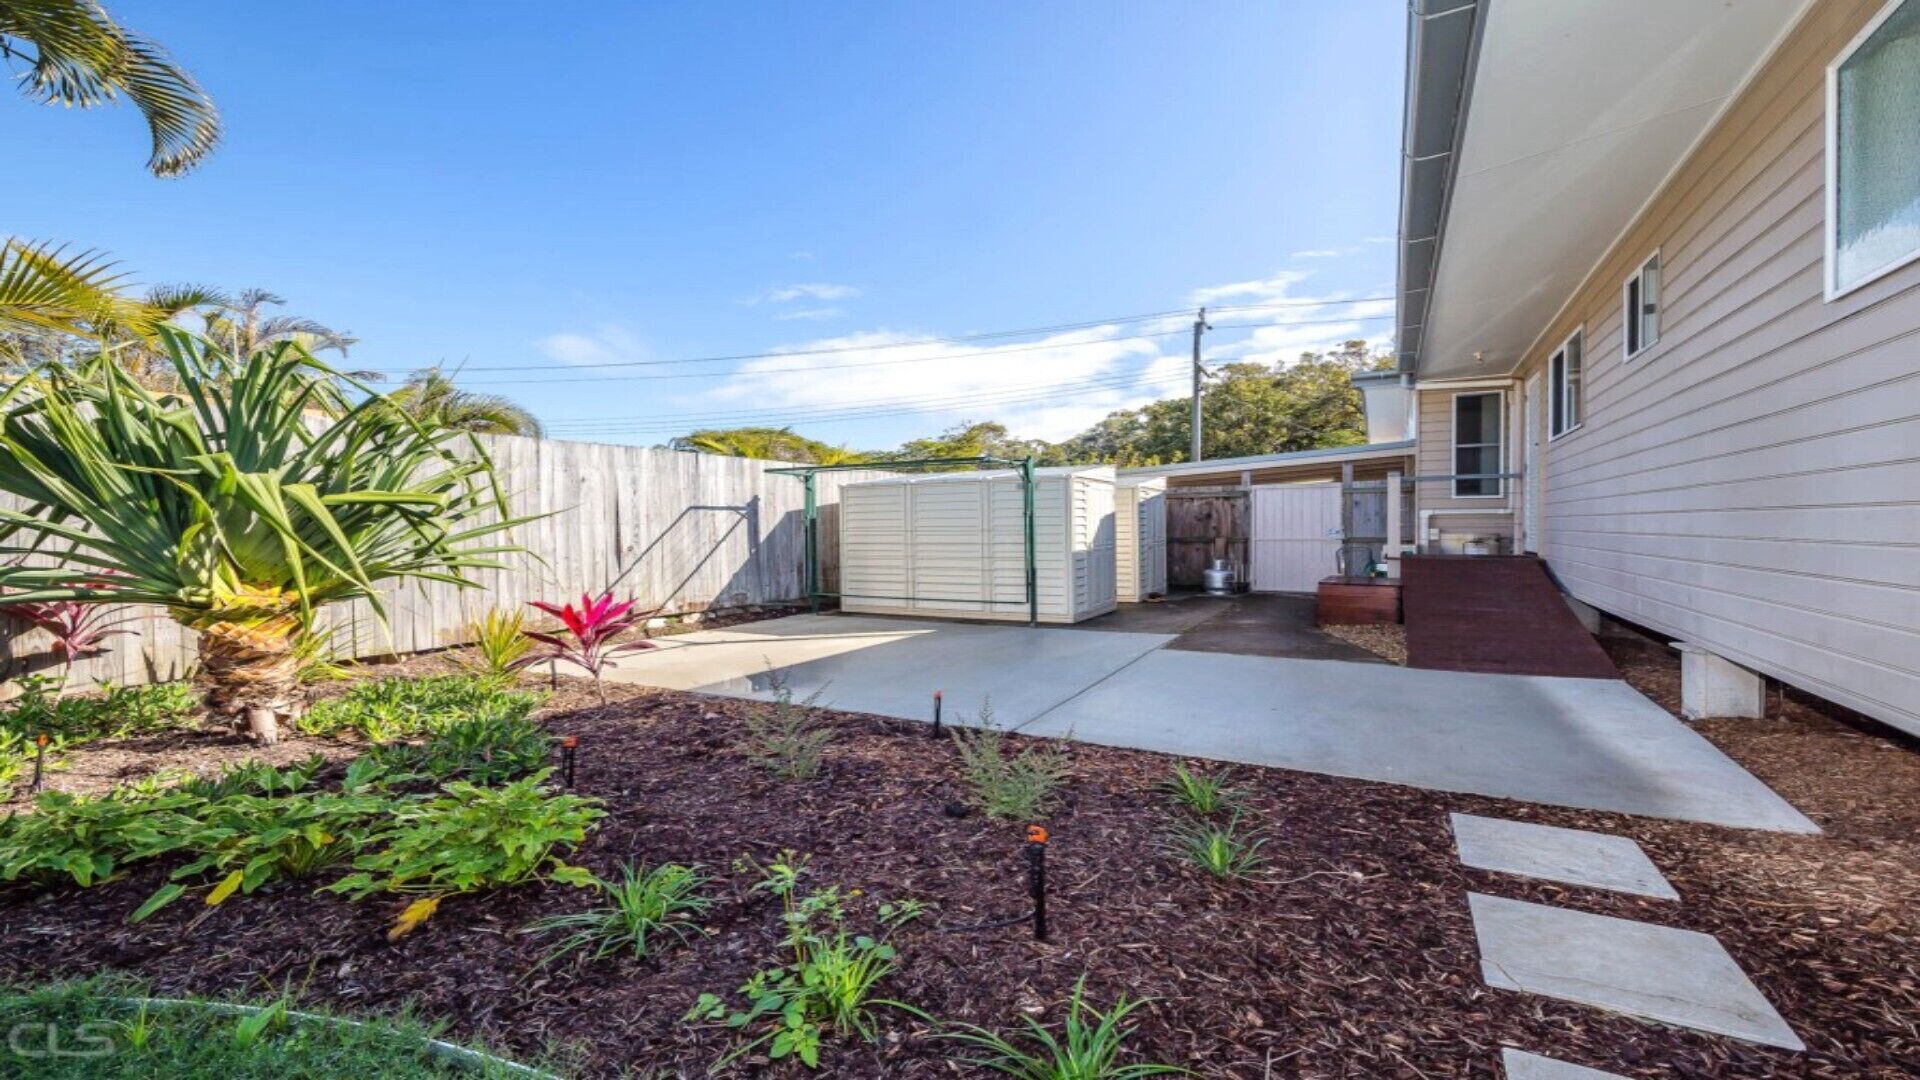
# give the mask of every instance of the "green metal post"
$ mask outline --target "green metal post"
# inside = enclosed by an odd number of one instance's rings
[[[819,556],[818,543],[818,512],[815,473],[809,470],[803,474],[804,490],[804,539],[806,570],[806,584],[810,613],[817,614],[820,608]]]
[[[1037,626],[1038,622],[1035,511],[1035,460],[1029,455],[1022,463],[1025,558],[1025,578],[1029,611],[1029,626]]]

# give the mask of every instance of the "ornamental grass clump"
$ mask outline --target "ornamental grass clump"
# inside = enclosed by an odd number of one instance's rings
[[[968,1046],[984,1055],[964,1060],[970,1064],[1021,1080],[1138,1080],[1153,1076],[1196,1075],[1185,1069],[1163,1064],[1123,1063],[1126,1041],[1135,1029],[1125,1023],[1128,1016],[1147,1003],[1121,996],[1104,1012],[1087,1002],[1084,975],[1076,983],[1069,1000],[1067,1017],[1058,1034],[1030,1017],[1021,1017],[1028,1030],[1020,1043],[989,1029],[969,1024],[954,1024],[943,1036]]]
[[[1241,830],[1240,814],[1236,812],[1225,822],[1198,820],[1183,821],[1174,826],[1166,843],[1168,852],[1215,877],[1230,880],[1243,880],[1256,876],[1267,864],[1260,850],[1267,842],[1266,838]]]
[[[1228,784],[1224,776],[1197,769],[1189,769],[1185,763],[1176,763],[1170,777],[1161,784],[1169,799],[1177,806],[1207,817],[1239,805],[1239,792]]]
[[[406,579],[470,586],[469,569],[506,569],[497,556],[520,550],[494,541],[516,524],[479,442],[431,416],[415,419],[375,390],[320,362],[300,342],[287,340],[239,357],[203,338],[164,324],[156,330],[168,368],[164,391],[139,381],[105,352],[75,364],[49,362],[12,379],[0,396],[0,491],[17,498],[24,508],[0,508],[0,555],[53,554],[62,566],[0,568],[0,606],[65,602],[159,607],[197,635],[205,709],[268,744],[307,702],[295,646],[327,604],[364,599],[378,619],[386,614],[381,582]]]
[[[636,960],[648,957],[664,939],[683,942],[706,932],[692,921],[707,912],[713,903],[702,891],[711,881],[691,867],[668,862],[642,871],[630,862],[621,864],[618,880],[596,877],[592,880],[607,902],[590,910],[543,919],[528,927],[530,933],[567,933],[555,948],[539,962],[543,966],[578,952],[586,952],[592,961],[623,953]]]

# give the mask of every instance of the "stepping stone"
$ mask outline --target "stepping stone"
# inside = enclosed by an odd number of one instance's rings
[[[1626,1080],[1618,1074],[1585,1067],[1510,1048],[1503,1048],[1502,1059],[1507,1080]]]
[[[1796,1051],[1805,1047],[1720,944],[1707,934],[1474,893],[1468,897],[1480,950],[1483,979],[1493,987],[1536,994]]]
[[[1626,837],[1453,812],[1451,820],[1461,861],[1467,866],[1564,883],[1666,899],[1679,899],[1678,894],[1637,844]]]

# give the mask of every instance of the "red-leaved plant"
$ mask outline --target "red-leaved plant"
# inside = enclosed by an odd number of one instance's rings
[[[618,656],[655,648],[653,643],[645,640],[616,643],[615,639],[641,622],[646,613],[635,609],[636,600],[616,602],[610,589],[596,600],[583,593],[577,608],[572,604],[556,605],[538,601],[530,602],[533,607],[560,620],[563,629],[552,632],[524,631],[525,635],[547,646],[546,652],[526,658],[523,662],[560,661],[581,668],[591,674],[602,705],[607,701],[602,678],[604,669]]]
[[[107,652],[106,639],[118,635],[130,635],[133,631],[120,628],[133,618],[99,603],[82,603],[71,600],[5,603],[0,598],[0,611],[47,633],[52,638],[51,651],[62,661],[63,679],[70,676],[73,665],[78,659]],[[99,589],[110,583],[102,581],[71,582],[74,586]]]

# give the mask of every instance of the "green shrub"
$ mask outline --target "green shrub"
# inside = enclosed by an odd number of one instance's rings
[[[648,956],[658,938],[668,934],[681,941],[704,932],[689,920],[705,913],[712,903],[700,890],[710,881],[690,867],[670,862],[642,872],[630,863],[623,863],[619,881],[595,877],[594,882],[608,902],[587,911],[540,920],[528,928],[531,933],[571,932],[541,962],[542,966],[581,950],[591,950],[590,958],[596,961],[622,951],[638,960]]]
[[[826,1034],[853,1035],[871,1042],[877,1035],[875,1009],[885,1005],[923,1016],[916,1008],[875,996],[880,983],[894,970],[897,952],[883,934],[918,916],[923,906],[913,901],[877,906],[882,937],[852,932],[848,926],[848,896],[833,886],[802,893],[799,884],[807,859],[789,850],[763,868],[744,859],[740,868],[758,870],[763,878],[753,888],[780,898],[786,945],[794,961],[758,971],[737,991],[747,1004],[733,1009],[719,994],[703,993],[684,1019],[725,1023],[730,1029],[761,1029],[758,1036],[731,1052],[716,1069],[765,1044],[769,1060],[796,1058],[809,1068],[818,1067],[821,1044]]]
[[[34,813],[14,815],[0,822],[0,881],[25,881],[45,885],[66,877],[83,887],[108,879],[129,863],[174,851],[186,844],[203,801],[188,793],[166,792],[150,797],[117,792],[97,797],[85,797],[49,790],[36,796]]]
[[[18,680],[22,693],[0,710],[0,730],[16,732],[29,740],[42,733],[71,746],[94,740],[146,734],[182,726],[196,713],[199,704],[190,685],[179,682],[133,686],[102,686],[98,695],[57,696],[58,681],[33,675]]]
[[[1070,775],[1071,762],[1060,745],[1033,743],[1012,754],[1006,747],[1005,733],[995,726],[990,705],[982,705],[976,730],[954,729],[952,735],[963,779],[969,788],[974,805],[990,818],[1033,820],[1051,808],[1056,788]]]
[[[1188,821],[1175,825],[1168,842],[1168,849],[1175,855],[1214,876],[1232,880],[1242,880],[1253,876],[1266,864],[1259,852],[1266,842],[1264,838],[1247,836],[1240,831],[1238,812],[1224,824],[1208,821]]]
[[[421,744],[393,743],[374,747],[367,757],[392,773],[407,773],[439,780],[464,779],[480,785],[493,785],[517,779],[543,768],[551,756],[554,739],[539,723],[513,713],[485,713],[439,726]]]
[[[1028,1046],[1020,1045],[996,1032],[975,1025],[957,1024],[943,1036],[966,1044],[986,1054],[964,1062],[1021,1080],[1138,1080],[1145,1077],[1195,1074],[1174,1066],[1155,1064],[1121,1064],[1126,1041],[1133,1029],[1125,1025],[1126,1017],[1145,1003],[1121,997],[1104,1012],[1085,1002],[1085,976],[1075,983],[1063,1029],[1058,1036],[1031,1017],[1021,1017],[1028,1029]]]
[[[68,1053],[16,1058],[0,1046],[0,1074],[48,1080],[146,1080],[157,1077],[352,1078],[356,1080],[421,1080],[526,1077],[502,1061],[479,1056],[457,1057],[430,1049],[429,1040],[444,1037],[441,1030],[406,1015],[354,1023],[292,1008],[287,997],[276,999],[257,1011],[224,1003],[185,1001],[169,1005],[141,1002],[148,991],[141,984],[115,978],[97,978],[33,988],[0,988],[0,1029],[22,1033],[22,1046],[43,1045],[48,1029],[56,1030]],[[73,1053],[93,1049],[104,1053]]]
[[[320,870],[343,862],[378,829],[368,827],[398,810],[396,801],[375,795],[351,795],[324,791],[272,794],[231,794],[198,807],[197,823],[178,848],[198,856],[173,872],[168,883],[160,888],[129,918],[137,923],[185,894],[192,879],[210,874],[219,875],[204,901],[216,906],[237,893],[250,894],[263,885],[278,880],[307,878]]]
[[[1211,815],[1238,804],[1239,793],[1228,785],[1224,776],[1197,770],[1191,770],[1183,763],[1176,763],[1171,776],[1163,783],[1163,788],[1175,804],[1202,815]]]
[[[360,683],[338,696],[316,702],[297,723],[300,730],[310,735],[337,736],[351,731],[376,744],[418,737],[461,721],[486,716],[527,717],[540,704],[540,695],[509,691],[468,675],[451,675],[416,679],[393,677]]]
[[[820,690],[797,703],[783,673],[770,672],[769,681],[775,694],[773,702],[750,706],[746,715],[743,748],[750,759],[783,779],[808,779],[817,775],[827,747],[835,736],[833,730],[823,725],[814,711],[820,695]]]
[[[381,844],[354,860],[355,871],[326,888],[358,899],[381,891],[444,895],[513,885],[537,878],[590,887],[595,879],[586,870],[565,863],[556,852],[577,846],[603,812],[588,799],[548,792],[541,786],[552,770],[543,771],[496,789],[461,781],[446,784],[440,797],[399,804]]]
[[[520,670],[529,663],[534,641],[525,635],[524,613],[517,609],[493,609],[471,624],[469,630],[474,639],[471,656],[464,665],[478,677],[497,687],[513,686]]]
[[[289,794],[307,789],[318,772],[327,762],[319,753],[302,760],[279,769],[269,763],[251,760],[230,764],[212,776],[196,776],[185,779],[178,786],[179,790],[211,802],[239,794],[274,795]]]

